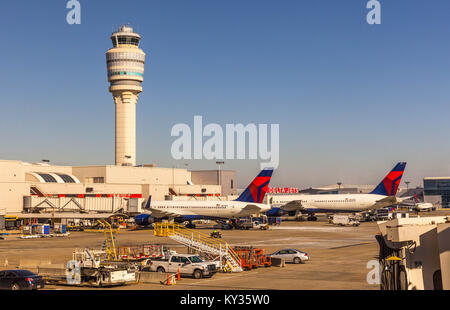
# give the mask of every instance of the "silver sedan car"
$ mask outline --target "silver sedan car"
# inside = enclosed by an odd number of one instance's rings
[[[310,259],[310,256],[306,253],[302,251],[294,249],[283,249],[269,255],[270,257],[284,259],[286,263],[287,262],[291,262],[295,264],[305,263],[304,262]]]

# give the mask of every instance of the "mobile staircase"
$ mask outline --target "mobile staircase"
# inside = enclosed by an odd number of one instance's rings
[[[204,253],[214,255],[219,257],[221,271],[229,272],[242,272],[241,261],[238,255],[228,243],[222,240],[210,237],[210,236],[195,230],[182,227],[178,224],[165,222],[166,223],[155,223],[154,228],[154,235],[162,237],[167,237],[184,245],[191,249]]]

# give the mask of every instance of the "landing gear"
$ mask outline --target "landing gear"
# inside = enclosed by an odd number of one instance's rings
[[[189,222],[186,226],[186,228],[193,229],[197,228],[196,227],[196,226],[193,222]]]
[[[232,229],[237,229],[238,227],[236,221],[236,219],[230,219],[228,224],[231,230]]]
[[[317,221],[317,217],[313,214],[310,214],[307,219],[307,221]]]
[[[300,210],[296,210],[295,213],[295,220],[298,221],[303,221],[303,219],[302,212]]]

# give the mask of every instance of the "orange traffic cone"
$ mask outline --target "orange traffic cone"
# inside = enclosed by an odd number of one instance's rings
[[[170,280],[170,275],[168,272],[167,279],[167,285],[171,285]]]
[[[177,275],[177,279],[179,282],[180,278],[180,271],[178,267]]]

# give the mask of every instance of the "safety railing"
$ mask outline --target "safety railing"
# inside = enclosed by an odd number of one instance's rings
[[[162,257],[164,254],[164,246],[162,245],[144,244],[146,245],[134,246],[124,246],[118,247],[118,257],[123,260],[138,260],[146,258]]]
[[[117,253],[115,245],[115,237],[113,229],[111,225],[111,224],[104,220],[98,220],[99,223],[103,228],[105,239],[104,243],[105,249],[108,255],[108,260],[117,260]]]
[[[200,232],[197,230],[190,229],[183,227],[176,223],[162,222],[164,223],[154,223],[154,233],[156,236],[169,237],[181,237],[186,241],[190,241],[192,244],[199,243],[204,246],[211,248],[216,251],[223,254],[228,255],[241,267],[241,261],[239,257],[232,247],[230,247],[228,243],[220,239],[212,238],[208,235]]]

